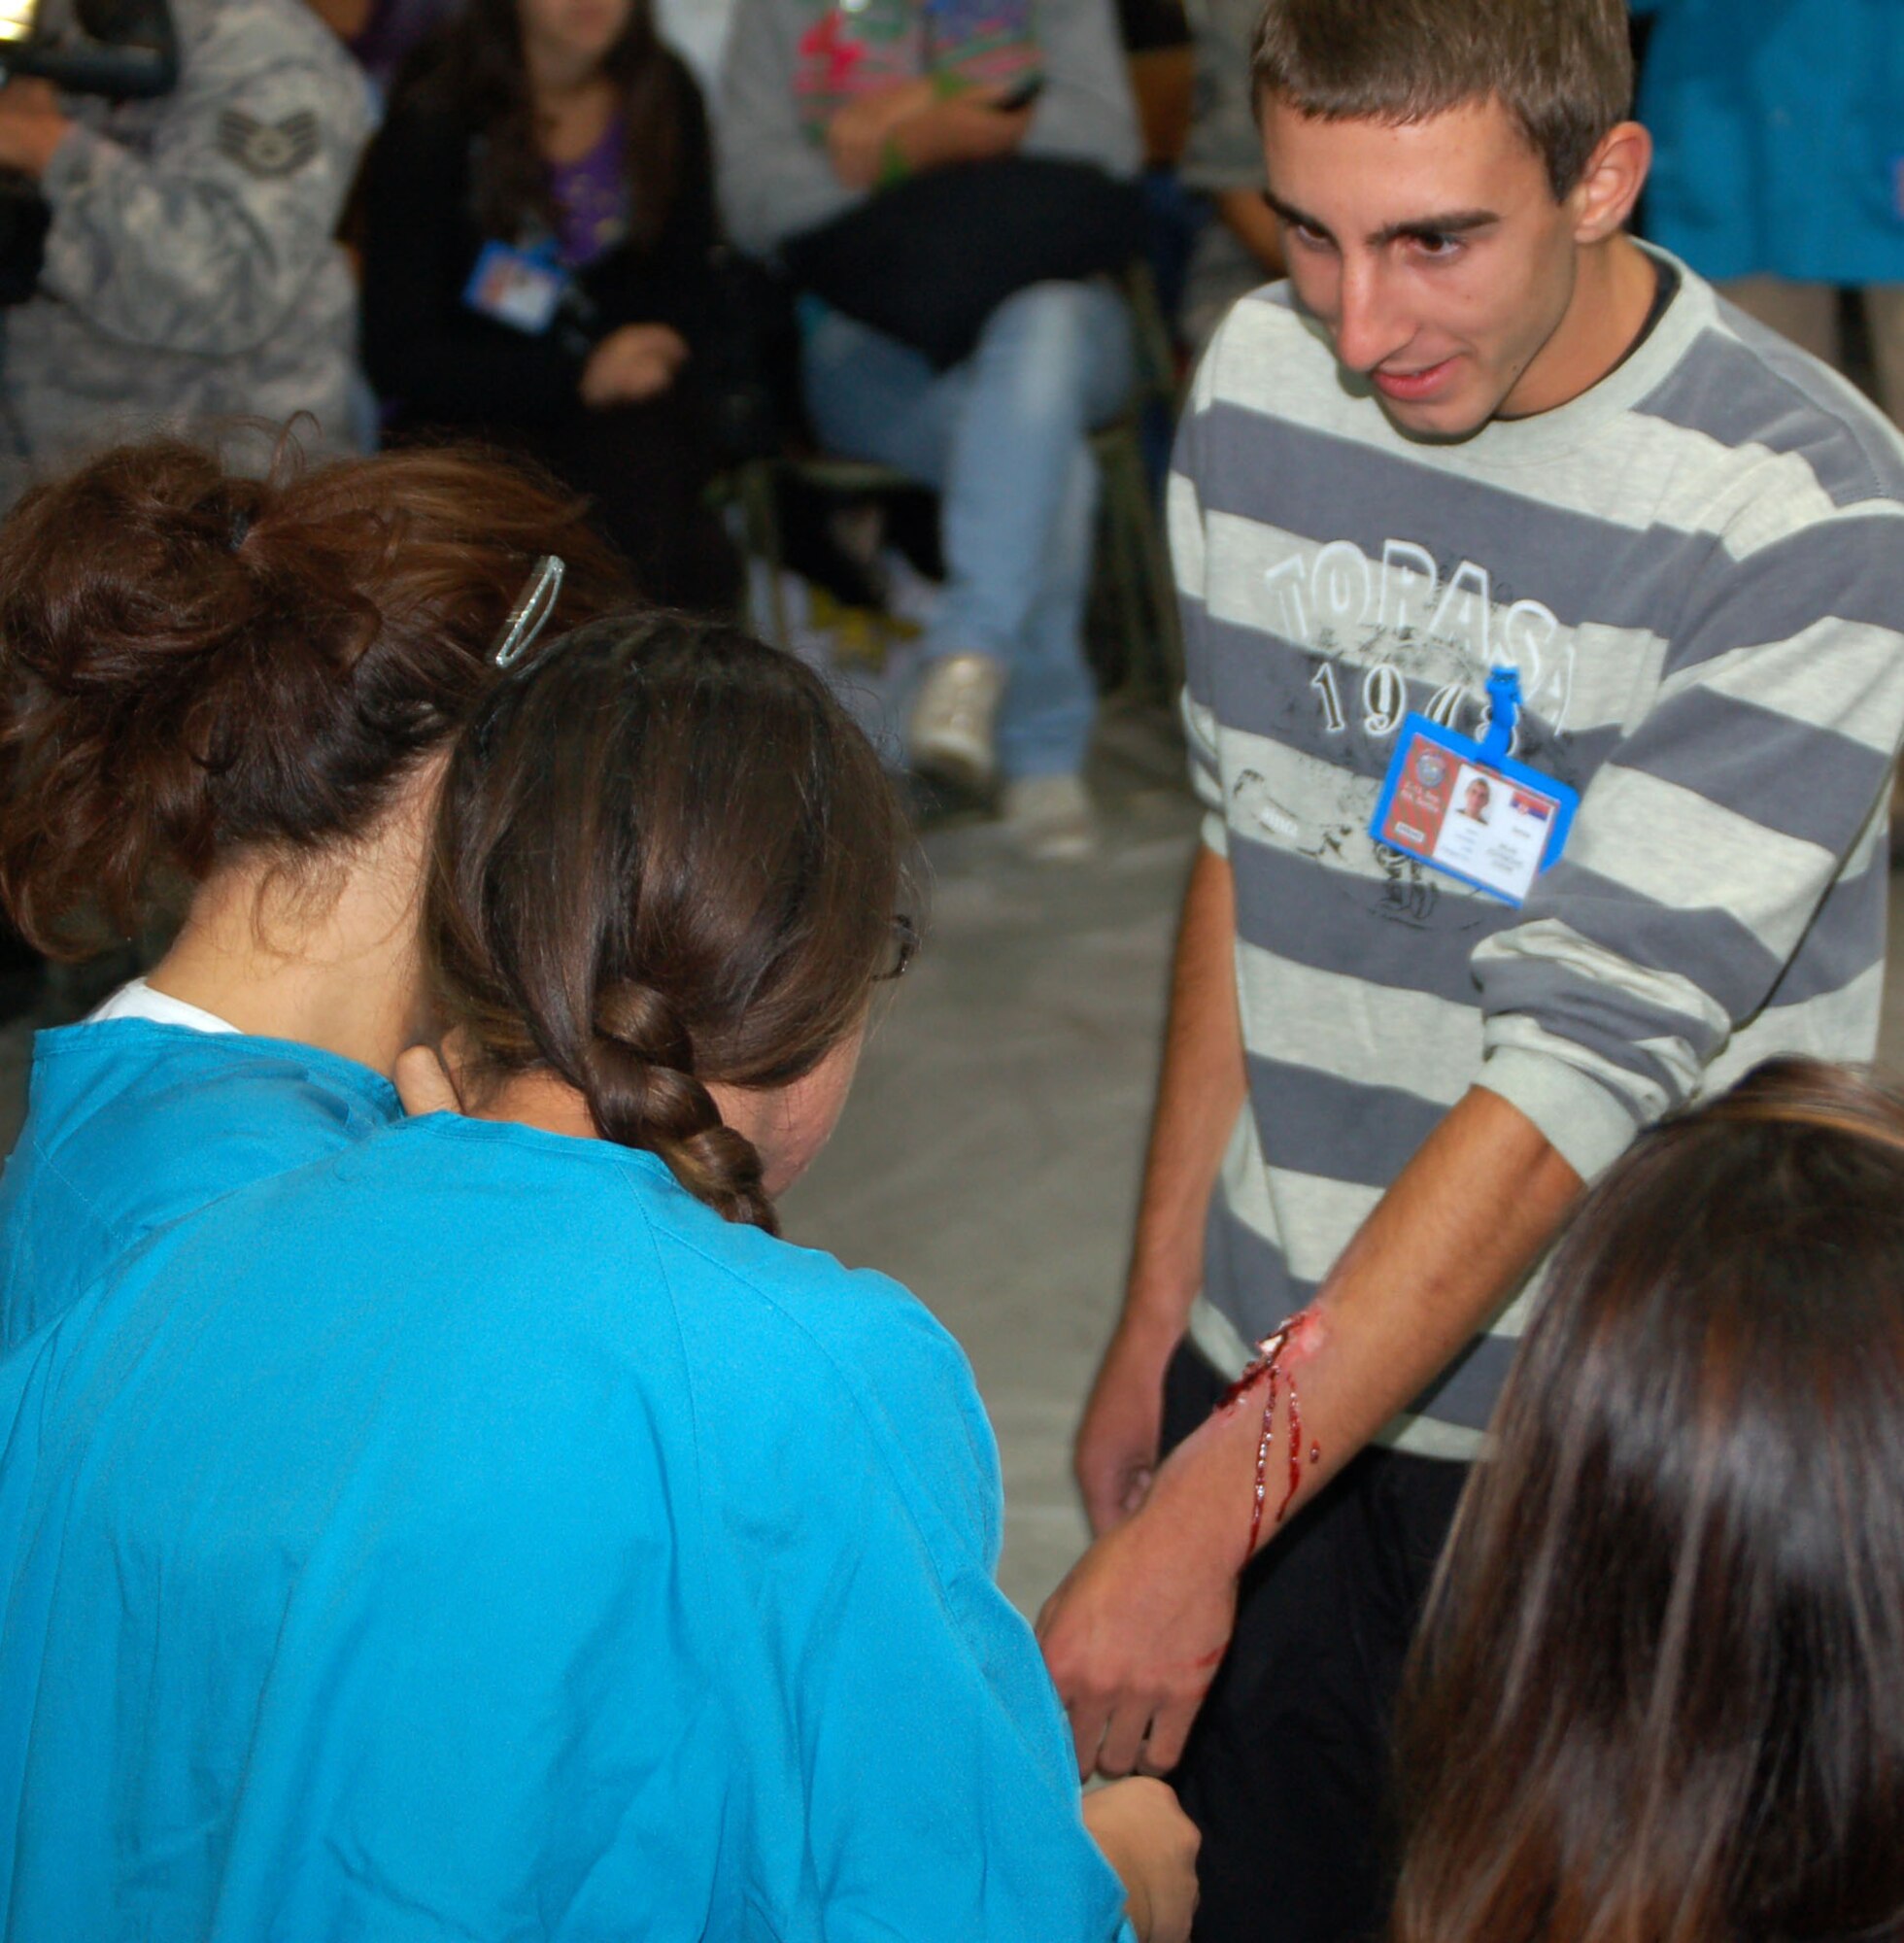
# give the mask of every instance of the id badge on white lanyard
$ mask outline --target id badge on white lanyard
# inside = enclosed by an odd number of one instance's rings
[[[1375,839],[1516,906],[1523,903],[1538,875],[1561,858],[1579,802],[1577,790],[1508,755],[1520,703],[1519,677],[1513,668],[1496,667],[1487,681],[1490,709],[1486,735],[1478,742],[1411,711],[1404,720],[1369,830]]]

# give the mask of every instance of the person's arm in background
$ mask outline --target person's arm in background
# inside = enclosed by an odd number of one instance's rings
[[[1302,1389],[1301,1506],[1440,1371],[1538,1256],[1577,1192],[1647,1124],[1689,1099],[1736,1029],[1760,1014],[1815,922],[1847,933],[1827,955],[1847,1004],[1867,1005],[1884,947],[1872,873],[1882,871],[1885,793],[1904,716],[1904,511],[1881,495],[1818,517],[1816,494],[1774,478],[1751,503],[1738,542],[1713,547],[1704,586],[1690,589],[1654,701],[1592,779],[1564,857],[1538,884],[1517,925],[1488,940],[1474,957],[1483,1003],[1483,1061],[1475,1082],[1402,1172],[1329,1276],[1283,1358]],[[1140,1512],[1095,1544],[1040,1617],[1041,1640],[1071,1719],[1082,1772],[1173,1763],[1227,1640],[1250,1522],[1262,1415],[1262,1387],[1196,1432],[1160,1470]],[[1286,1486],[1290,1453],[1286,1385],[1268,1478],[1272,1515]],[[1192,454],[1207,396],[1200,386],[1181,439]],[[1785,492],[1794,530],[1768,502]],[[1830,920],[1819,904],[1843,879]]]
[[[460,296],[474,263],[466,213],[468,193],[467,130],[446,116],[398,105],[372,143],[364,176],[360,341],[366,372],[381,397],[400,403],[409,418],[463,426],[547,423],[575,404],[581,365],[550,331],[531,337],[465,311]]]
[[[327,36],[309,44],[258,10],[214,13],[208,35],[187,48],[178,89],[167,101],[149,154],[140,154],[79,122],[65,124],[50,152],[17,153],[23,119],[47,132],[47,96],[20,82],[0,92],[0,158],[35,172],[52,212],[40,288],[124,343],[218,358],[248,352],[268,340],[308,288],[313,271],[335,245],[336,224],[369,126],[362,79]],[[324,35],[315,19],[302,32]]]
[[[304,0],[338,39],[348,45],[362,33],[374,10],[376,0]]]
[[[1251,44],[1261,10],[1254,0],[1197,0],[1190,9],[1195,61],[1195,112],[1179,173],[1184,185],[1210,194],[1218,218],[1272,277],[1283,274],[1280,229],[1263,198],[1264,164],[1251,95]]]
[[[1267,276],[1280,277],[1285,269],[1280,225],[1258,187],[1220,189],[1212,197],[1219,220],[1255,258]]]

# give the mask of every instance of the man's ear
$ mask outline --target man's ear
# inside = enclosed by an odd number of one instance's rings
[[[1644,125],[1628,119],[1610,128],[1596,146],[1569,199],[1575,210],[1574,239],[1581,245],[1597,243],[1615,233],[1627,222],[1644,187],[1652,155],[1652,140]]]

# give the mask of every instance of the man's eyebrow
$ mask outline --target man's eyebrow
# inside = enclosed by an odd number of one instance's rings
[[[1499,222],[1499,213],[1484,209],[1472,209],[1407,220],[1384,226],[1370,241],[1381,246],[1400,239],[1413,237],[1439,237],[1462,235]],[[1264,189],[1264,198],[1269,207],[1284,222],[1326,237],[1333,235],[1327,225],[1278,197],[1273,190]]]
[[[1267,187],[1262,192],[1264,200],[1271,210],[1284,222],[1326,236],[1331,234],[1326,225],[1284,201]]]
[[[1373,240],[1383,244],[1407,237],[1443,237],[1462,235],[1496,223],[1501,220],[1496,212],[1482,209],[1476,209],[1409,220],[1391,224],[1378,231]]]

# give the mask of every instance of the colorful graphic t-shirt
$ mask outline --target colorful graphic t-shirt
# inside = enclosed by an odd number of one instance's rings
[[[971,85],[1004,85],[1039,71],[1042,65],[1034,17],[1035,0],[819,0],[812,22],[799,38],[795,83],[803,127],[818,141],[831,116],[847,102],[924,77],[942,77]]]

